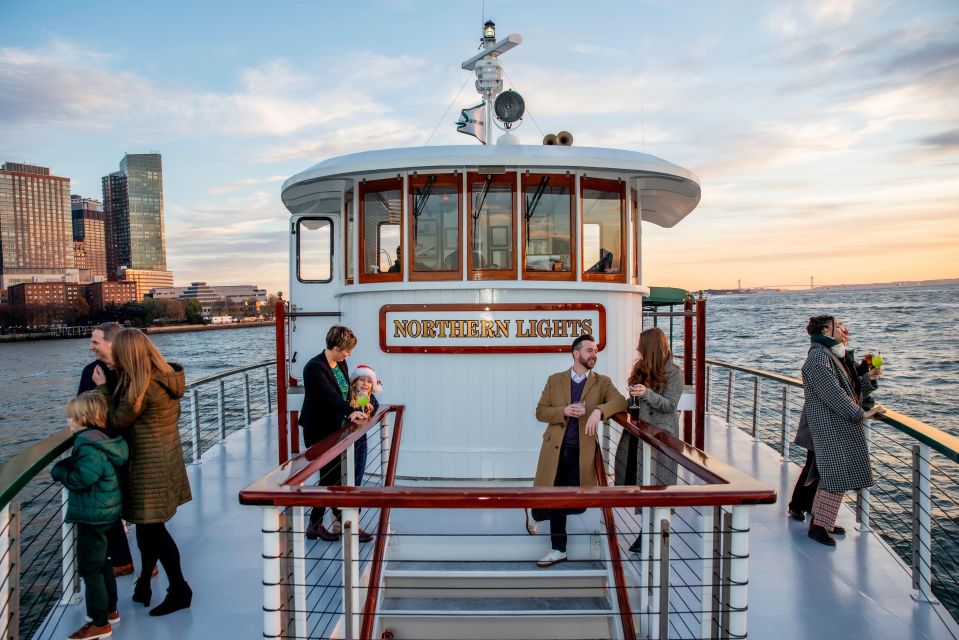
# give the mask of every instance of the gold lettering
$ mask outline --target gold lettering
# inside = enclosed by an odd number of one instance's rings
[[[457,338],[463,337],[462,331],[463,321],[461,320],[455,320],[451,322],[452,326],[451,328],[450,337]]]
[[[591,319],[586,319],[582,321],[583,329],[583,333],[591,334],[593,333]]]
[[[394,320],[394,338],[407,337],[407,326],[408,321]]]
[[[436,322],[431,320],[424,320],[422,323],[422,333],[423,337],[434,338],[436,337],[436,332],[435,328]]]
[[[551,335],[554,337],[566,337],[565,326],[564,321],[560,320],[552,320],[552,331]]]
[[[416,320],[409,321],[408,329],[409,337],[414,338],[418,338],[421,334],[422,326],[421,322]]]
[[[439,338],[446,338],[447,336],[450,321],[446,320],[438,320],[439,330]]]
[[[483,338],[495,337],[494,330],[494,322],[487,320],[480,320],[480,337]]]
[[[518,319],[516,322],[516,337],[519,338],[527,337],[531,337],[528,332],[524,329],[524,320]]]
[[[466,330],[467,337],[471,338],[475,338],[479,337],[479,320],[468,320],[466,323],[467,332]]]
[[[551,324],[549,320],[539,320],[537,323],[537,331],[540,337],[548,337],[551,335],[550,330],[550,326]]]
[[[509,328],[510,320],[496,320],[496,326],[497,330],[496,337],[505,338],[509,336]]]

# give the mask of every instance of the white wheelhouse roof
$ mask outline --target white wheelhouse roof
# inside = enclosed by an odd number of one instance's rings
[[[317,212],[318,202],[331,199],[331,192],[344,192],[359,178],[406,171],[461,170],[483,172],[526,170],[543,173],[573,171],[620,177],[641,189],[642,220],[668,228],[678,223],[698,205],[701,195],[698,177],[690,171],[651,155],[627,150],[591,147],[504,144],[500,145],[459,145],[401,148],[368,151],[330,158],[286,180],[281,191],[283,202],[291,213]]]

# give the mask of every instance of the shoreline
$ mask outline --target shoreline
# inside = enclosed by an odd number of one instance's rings
[[[144,328],[143,331],[149,335],[158,334],[193,332],[220,330],[230,330],[271,326],[275,325],[274,319],[262,321],[241,323],[175,325],[151,327]],[[0,344],[31,342],[66,339],[84,339],[90,337],[89,333],[66,335],[62,335],[54,333],[31,333],[29,334],[0,334]]]

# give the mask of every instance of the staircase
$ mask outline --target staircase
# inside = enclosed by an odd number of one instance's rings
[[[540,528],[547,533],[534,536],[511,531],[490,535],[394,535],[386,557],[375,638],[389,632],[396,639],[511,639],[515,638],[574,639],[610,638],[619,636],[618,612],[607,569],[605,539],[598,533],[583,533],[585,521],[570,517],[568,561],[543,569],[534,564],[550,547],[547,525]],[[600,528],[591,519],[587,530]],[[516,522],[522,513],[510,512]],[[477,527],[472,531],[491,530]]]

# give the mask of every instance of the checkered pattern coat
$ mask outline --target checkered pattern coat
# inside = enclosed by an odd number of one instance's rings
[[[827,347],[813,342],[802,370],[805,401],[804,408],[816,455],[816,463],[821,479],[819,488],[827,492],[836,493],[868,487],[874,484],[864,432],[864,413],[856,399],[856,394],[852,384],[841,363]]]

